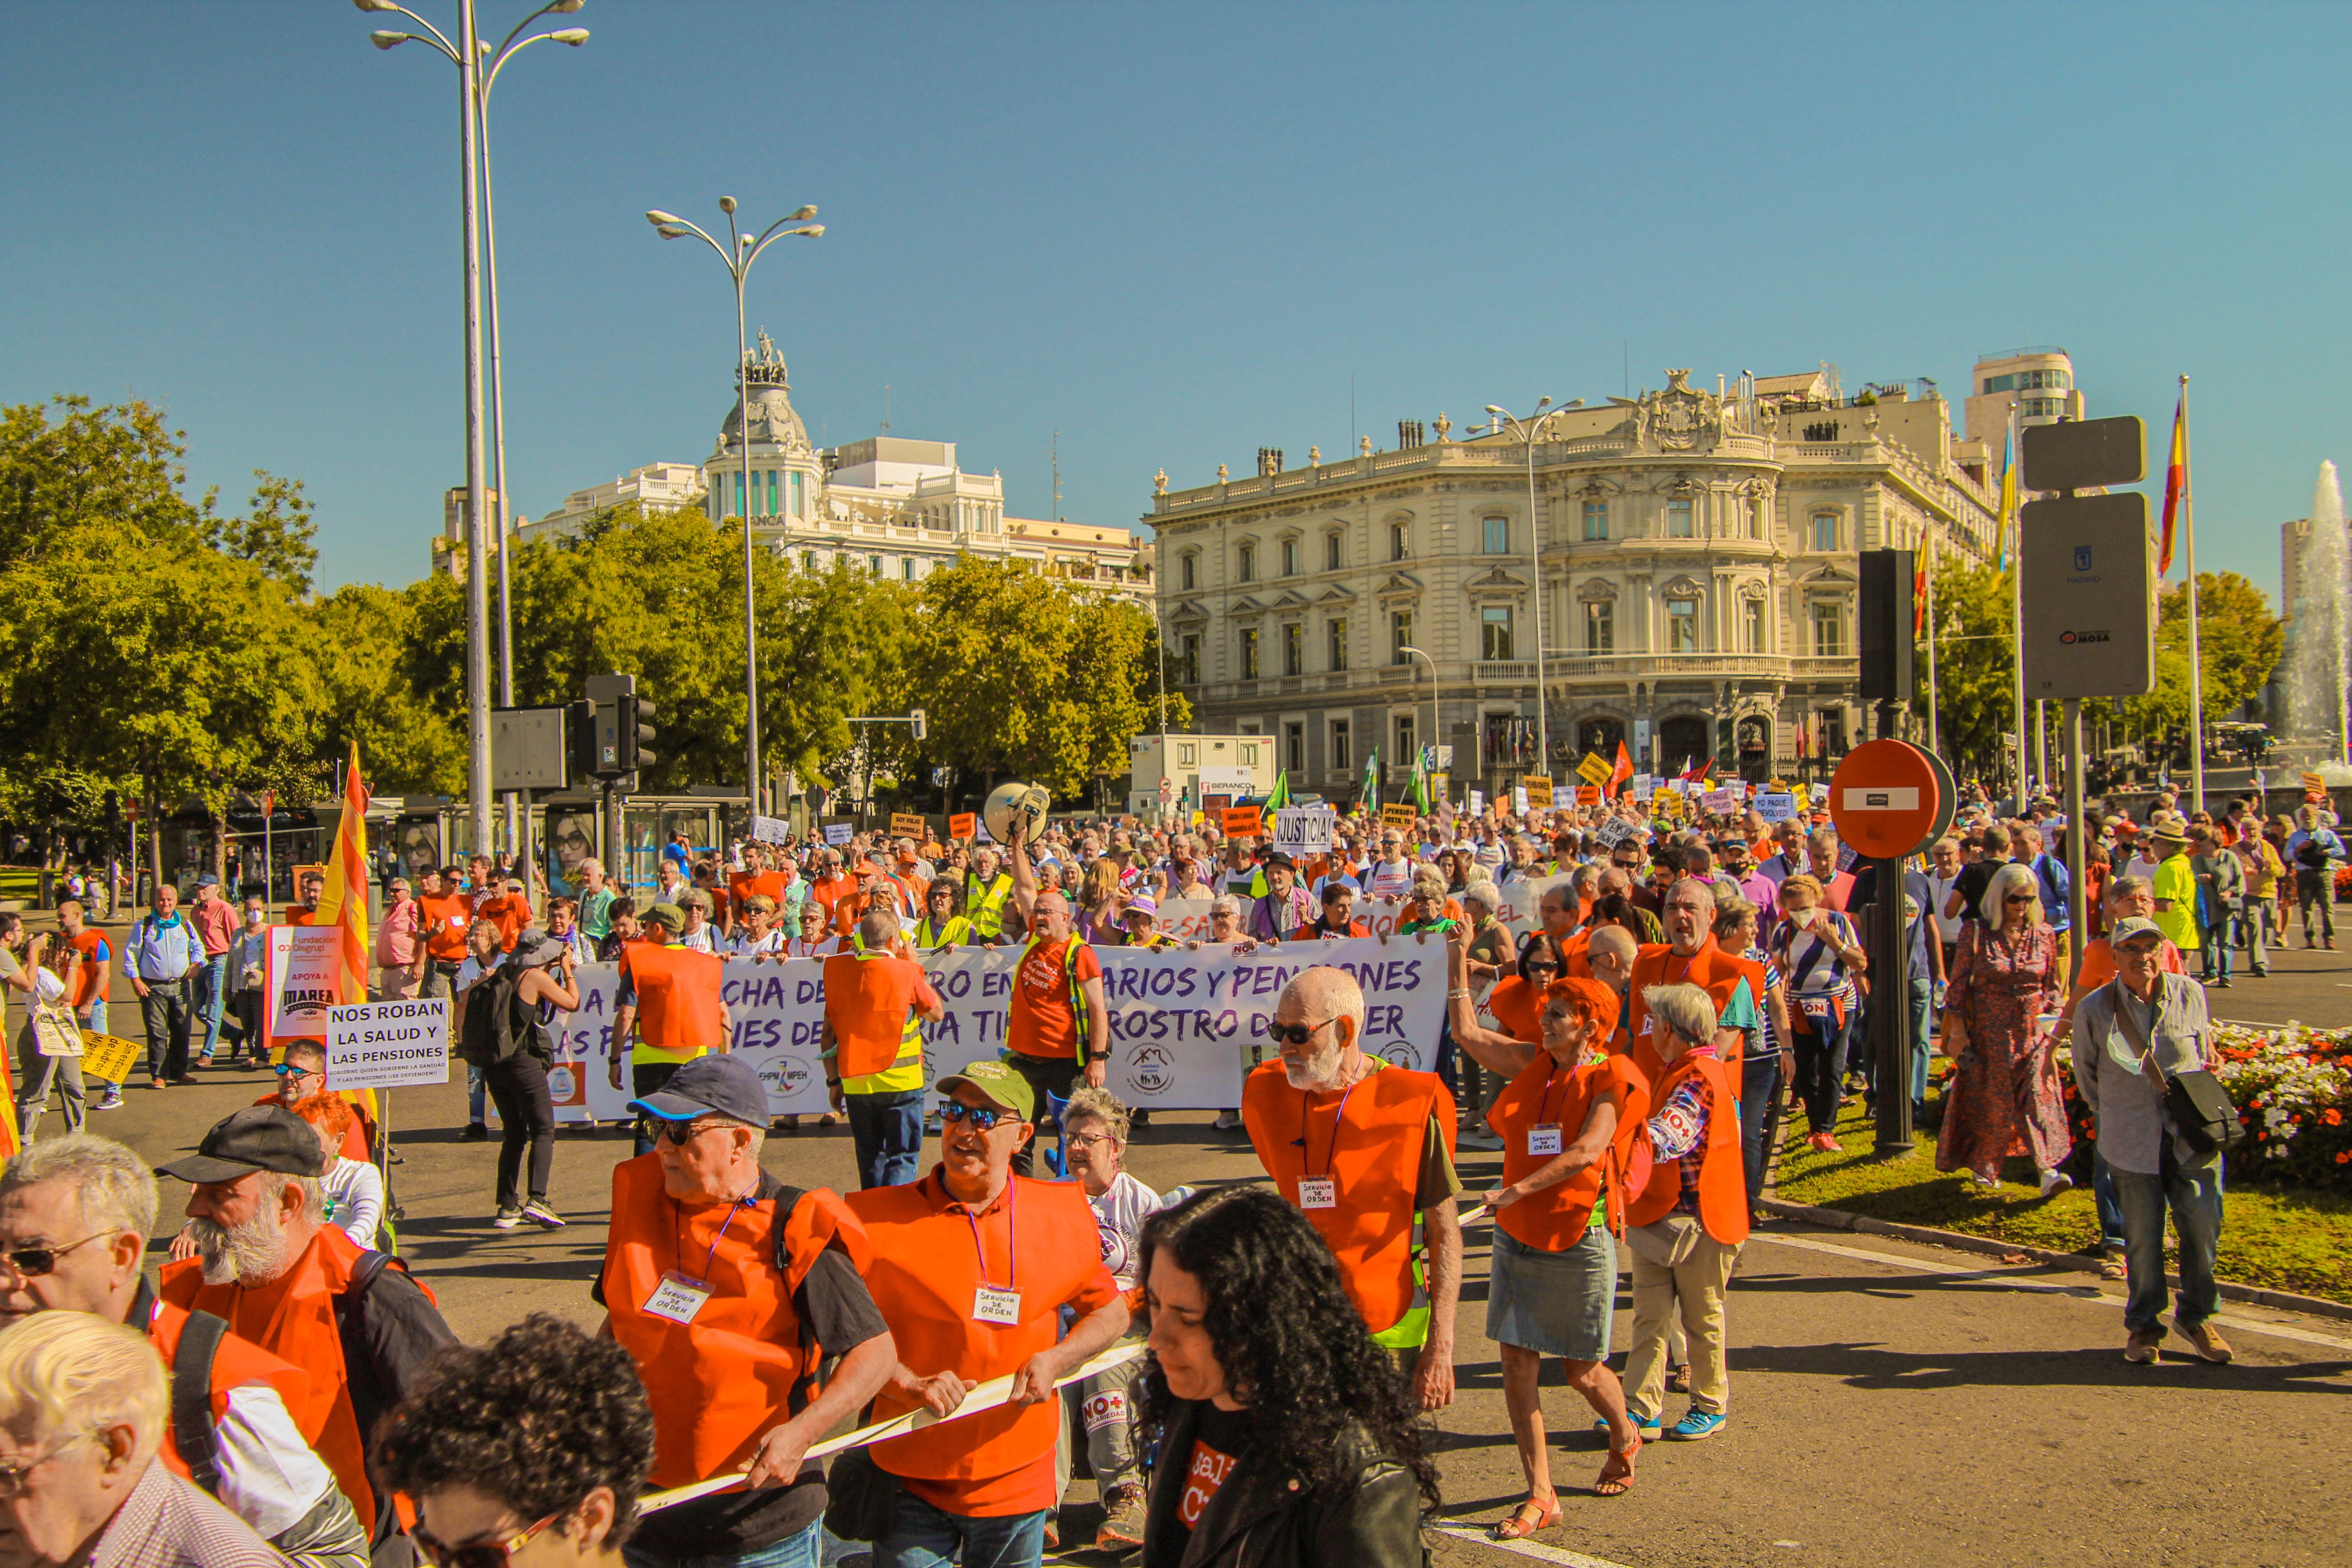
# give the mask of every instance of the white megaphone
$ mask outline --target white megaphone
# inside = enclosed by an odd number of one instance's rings
[[[1034,843],[1045,824],[1051,797],[1041,785],[1015,782],[1001,784],[990,795],[983,807],[983,821],[992,837],[1000,843],[1010,843],[1017,822],[1020,826],[1020,834],[1024,843]]]

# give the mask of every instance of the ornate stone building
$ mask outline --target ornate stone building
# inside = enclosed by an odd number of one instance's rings
[[[1172,491],[1160,476],[1148,516],[1160,549],[1159,600],[1171,684],[1183,686],[1204,731],[1268,734],[1299,787],[1349,796],[1372,745],[1393,778],[1431,735],[1454,748],[1453,779],[1499,789],[1535,766],[1538,621],[1554,776],[1564,778],[1580,754],[1627,742],[1640,769],[1678,769],[1708,754],[1751,778],[1797,772],[1863,738],[1855,686],[1856,552],[1892,545],[1980,559],[1991,553],[1998,501],[1979,453],[1955,441],[1946,402],[1928,388],[1880,387],[1848,400],[1827,370],[1707,391],[1671,370],[1664,390],[1561,411],[1541,424],[1530,452],[1507,428],[1452,438],[1450,421],[1401,423],[1397,447],[1293,467],[1266,448],[1253,477]]]

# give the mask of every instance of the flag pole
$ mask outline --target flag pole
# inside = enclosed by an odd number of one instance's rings
[[[2025,688],[2022,666],[2021,577],[2021,536],[2012,542],[2010,531],[2018,518],[2016,416],[2012,401],[2002,499],[2003,513],[2000,525],[2003,553],[2007,555],[2012,591],[2013,735],[2015,745],[2014,766],[2018,811],[2021,816],[2025,812],[2028,762]]]
[[[2189,677],[2189,714],[2191,721],[2192,811],[2206,810],[2202,722],[2203,719],[2197,576],[2195,564],[2192,465],[2187,461],[2188,435],[2187,390],[2189,377],[2179,375],[2179,406],[2184,459],[2181,500],[2185,559]]]
[[[1927,535],[1927,558],[1926,576],[1926,667],[1927,695],[1927,749],[1932,752],[1938,752],[1937,691],[1936,653],[1936,616],[1934,569],[1936,553],[1934,531],[1930,529]]]

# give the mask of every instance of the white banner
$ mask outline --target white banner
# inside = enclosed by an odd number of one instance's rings
[[[755,815],[751,819],[751,839],[754,842],[775,844],[787,843],[790,837],[789,823],[783,818]]]
[[[273,926],[269,928],[265,976],[268,1001],[265,1034],[272,1048],[294,1038],[322,1039],[326,1036],[329,1009],[340,1000],[336,994],[340,967],[341,934],[337,928]]]
[[[1238,1105],[1242,1076],[1255,1060],[1276,1054],[1265,1032],[1284,986],[1304,968],[1331,963],[1355,973],[1367,996],[1364,1048],[1404,1067],[1433,1068],[1445,992],[1445,953],[1442,938],[1427,937],[1326,939],[1314,942],[1150,950],[1097,946],[1112,1026],[1109,1088],[1129,1104],[1210,1110]],[[821,1060],[823,959],[727,960],[721,987],[734,1024],[733,1049],[753,1065],[769,1089],[771,1111],[813,1113],[828,1109]],[[947,1007],[941,1022],[925,1025],[925,1083],[1003,1052],[1017,948],[962,948],[923,956],[925,973]],[[583,1006],[555,1020],[556,1055],[549,1086],[560,1121],[625,1121],[632,1089],[611,1088],[607,1050],[617,972],[612,965],[589,965],[576,972]]]
[[[335,1089],[383,1089],[441,1084],[448,1082],[448,999],[436,997],[333,1006],[328,1012],[326,1030],[327,1083]]]

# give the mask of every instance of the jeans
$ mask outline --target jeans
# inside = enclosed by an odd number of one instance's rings
[[[165,1079],[186,1075],[191,1027],[188,979],[149,984],[148,994],[140,1000],[147,1046],[146,1062],[150,1079]]]
[[[646,1542],[659,1535],[658,1531],[642,1531],[621,1549],[625,1568],[818,1568],[823,1524],[821,1516],[803,1530],[772,1544],[736,1554],[677,1557],[658,1554],[647,1549]]]
[[[999,1517],[971,1517],[948,1514],[908,1491],[901,1491],[895,1506],[887,1541],[874,1543],[873,1568],[942,1568],[958,1562],[961,1568],[1036,1568],[1041,1563],[1046,1510]]]
[[[1751,1208],[1759,1197],[1763,1184],[1768,1153],[1776,1142],[1780,1120],[1781,1058],[1777,1051],[1769,1056],[1748,1058],[1742,1064],[1739,1122],[1747,1193]]]
[[[2127,1246],[2127,1240],[2123,1212],[2116,1197],[2113,1173],[2094,1147],[2094,1197],[2100,1227],[2100,1246],[2110,1252],[2121,1251]]]
[[[631,1065],[630,1079],[633,1100],[642,1100],[664,1088],[683,1064],[656,1062]],[[640,1112],[633,1126],[634,1153],[639,1155],[651,1152],[654,1146],[652,1133],[653,1119]]]
[[[2256,976],[2266,975],[2269,966],[2268,945],[2270,934],[2277,916],[2276,894],[2256,896],[2249,894],[2239,925],[2248,947],[2250,967]]]
[[[1795,1091],[1806,1105],[1810,1132],[1830,1132],[1834,1126],[1842,1093],[1841,1069],[1853,1021],[1850,1016],[1843,1023],[1804,1018],[1803,1024],[1820,1026],[1823,1032],[1818,1034],[1798,1024],[1799,1015],[1792,1006],[1792,1043],[1796,1062]]]
[[[2295,871],[2296,895],[2306,947],[2313,942],[2313,911],[2315,904],[2319,915],[2322,935],[2330,942],[2334,941],[2335,931],[2332,910],[2333,900],[2333,865],[2327,868],[2319,870],[2298,867]]]
[[[2219,979],[2225,981],[2230,980],[2232,958],[2232,930],[2235,921],[2234,914],[2223,912],[2217,921],[2209,923],[2200,919],[2202,965],[2201,978],[2208,980]]]
[[[474,1127],[486,1127],[486,1086],[483,1069],[471,1063],[467,1063],[467,1117],[468,1125]]]
[[[59,1090],[68,1134],[81,1131],[85,1118],[86,1095],[79,1058],[41,1056],[35,1031],[29,1023],[19,1031],[16,1115],[20,1139],[30,1141],[54,1086]]]
[[[202,1057],[208,1061],[215,1053],[222,1023],[223,997],[228,955],[224,952],[208,956],[204,968],[194,977],[194,1016],[205,1024],[205,1033],[202,1049]]]
[[[545,1200],[552,1162],[555,1121],[547,1077],[547,1062],[530,1050],[519,1049],[510,1057],[479,1070],[479,1078],[496,1102],[502,1124],[502,1140],[497,1164],[497,1199],[499,1209],[520,1209],[525,1194],[520,1184],[523,1154],[528,1147],[530,1157],[528,1198],[536,1201]]]
[[[2179,1239],[2180,1289],[2174,1318],[2184,1327],[2201,1324],[2218,1310],[2219,1298],[2214,1274],[2223,1214],[2222,1163],[2218,1154],[2183,1166],[2177,1159],[2168,1134],[2162,1148],[2160,1175],[2112,1170],[2112,1180],[2125,1224],[2128,1293],[2125,1314],[2126,1330],[2163,1334],[2159,1320],[2168,1298],[2164,1258],[2164,1230],[2168,1208]]]
[[[1048,1095],[1066,1100],[1079,1080],[1079,1065],[1074,1058],[1038,1058],[1010,1052],[1003,1059],[1033,1087],[1037,1112],[1033,1126],[1046,1115]],[[1019,1175],[1034,1175],[1039,1138],[1034,1136],[1013,1155],[1013,1171]],[[877,1560],[876,1568],[885,1568]]]
[[[109,1034],[109,1000],[101,996],[92,999],[87,1010],[78,1016],[86,1033],[96,1034]]]
[[[844,1099],[862,1189],[907,1184],[917,1178],[923,1131],[923,1091],[920,1088],[907,1090],[845,1094]]]

